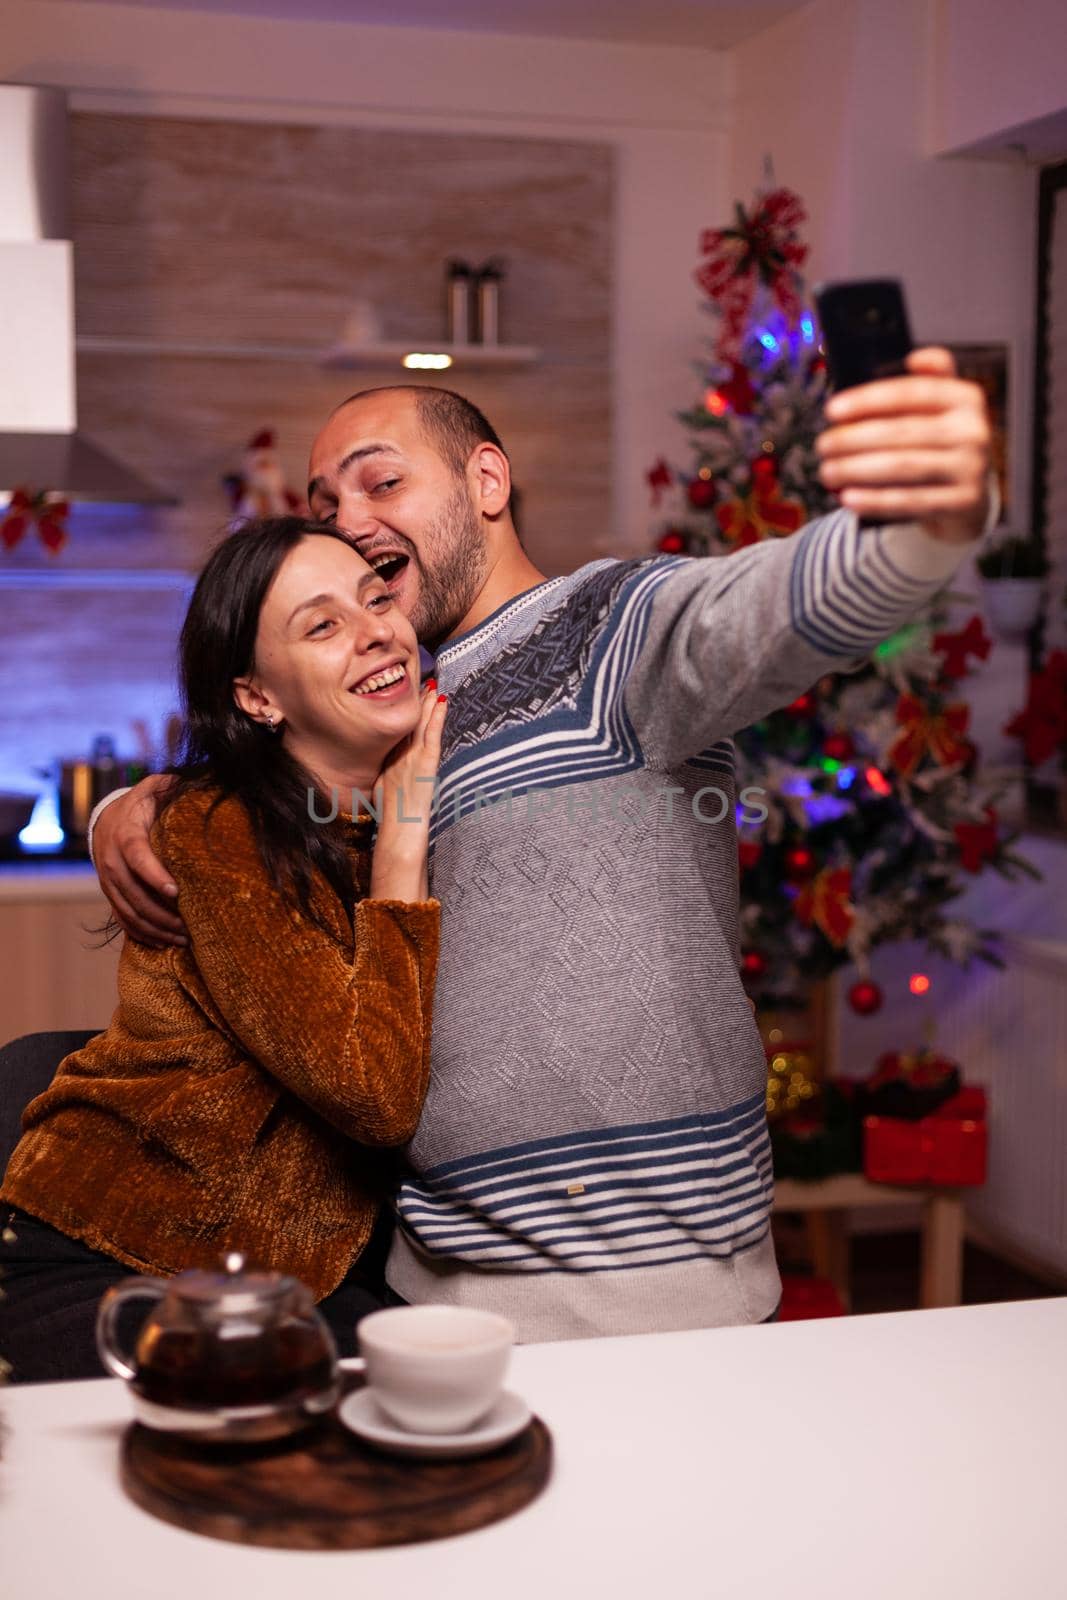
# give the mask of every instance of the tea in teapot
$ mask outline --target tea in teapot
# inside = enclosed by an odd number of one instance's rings
[[[282,1437],[306,1426],[334,1406],[339,1392],[336,1345],[306,1286],[282,1273],[249,1269],[242,1254],[227,1254],[219,1271],[189,1270],[169,1279],[139,1276],[110,1289],[101,1302],[97,1322],[97,1345],[106,1369],[129,1383],[137,1419],[149,1427],[204,1440],[256,1441]],[[132,1359],[119,1346],[116,1327],[119,1308],[138,1297],[159,1301],[141,1327]]]

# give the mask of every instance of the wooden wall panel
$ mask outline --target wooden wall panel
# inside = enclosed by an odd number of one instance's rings
[[[458,373],[449,380],[486,409],[511,450],[524,496],[531,549],[551,573],[569,569],[601,548],[609,530],[611,302],[613,154],[605,145],[536,140],[81,114],[73,118],[77,317],[80,335],[325,348],[337,340],[352,302],[367,298],[380,309],[387,336],[433,343],[444,335],[444,262],[452,254],[477,261],[501,254],[509,264],[502,299],[502,338],[542,349],[538,367],[494,375]],[[196,557],[225,512],[217,477],[235,464],[251,431],[274,423],[293,479],[302,481],[309,439],[329,407],[351,390],[401,375],[381,371],[330,373],[313,364],[84,354],[78,364],[82,426],[183,497],[182,509],[147,524],[164,529],[165,564]]]
[[[208,344],[308,346],[307,361],[80,352],[78,366],[80,424],[85,432],[182,500],[175,510],[77,506],[68,548],[54,565],[61,568],[195,570],[224,528],[229,506],[220,485],[257,429],[274,426],[291,484],[303,488],[309,441],[331,408],[353,390],[403,378],[401,370],[329,371],[314,356],[338,340],[352,302],[367,298],[379,308],[388,336],[435,343],[444,336],[444,262],[453,254],[478,262],[497,254],[509,263],[502,296],[502,337],[541,348],[537,365],[505,372],[458,373],[449,380],[488,413],[509,448],[523,499],[527,547],[549,575],[567,571],[610,548],[613,151],[594,143],[76,113],[72,118],[72,188],[78,332],[81,336]],[[6,636],[0,667],[0,788],[35,785],[35,767],[56,755],[84,756],[95,733],[108,731],[131,754],[130,721],[143,716],[156,730],[174,701],[173,661],[184,600],[179,587],[131,591],[116,573],[114,590],[22,589],[0,593]],[[0,560],[0,577],[20,567],[46,572],[53,563],[30,538]]]

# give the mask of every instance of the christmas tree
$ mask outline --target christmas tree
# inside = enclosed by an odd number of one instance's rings
[[[959,683],[992,648],[979,615],[952,632],[947,597],[882,645],[861,671],[824,677],[806,693],[737,736],[738,788],[760,786],[770,815],[758,828],[740,824],[742,970],[750,993],[764,1006],[801,1004],[815,981],[851,961],[860,971],[849,998],[858,1012],[875,1011],[883,998],[870,977],[869,952],[887,942],[921,939],[932,949],[964,964],[975,957],[998,964],[992,931],[973,927],[952,908],[970,877],[988,867],[1008,877],[1033,870],[1011,848],[1014,841],[997,819],[997,796],[982,781]],[[807,304],[801,271],[807,252],[797,232],[805,214],[797,196],[780,187],[761,194],[748,212],[738,203],[733,227],[706,231],[700,242],[704,260],[696,274],[718,326],[711,354],[698,364],[699,400],[678,416],[690,433],[691,462],[683,469],[659,460],[648,475],[654,506],[681,500],[683,510],[660,527],[658,551],[720,559],[753,542],[789,536],[837,503],[817,479],[815,451],[827,381],[815,317]]]

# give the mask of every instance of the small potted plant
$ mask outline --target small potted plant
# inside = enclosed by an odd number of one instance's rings
[[[1018,641],[1024,638],[1037,621],[1041,610],[1044,582],[1048,572],[1048,564],[1042,547],[1032,539],[1011,534],[978,556],[976,565],[982,582],[983,604],[989,624],[1002,639]]]

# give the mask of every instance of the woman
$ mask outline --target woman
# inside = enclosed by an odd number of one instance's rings
[[[252,524],[229,537],[211,557],[196,587],[182,634],[180,660],[187,733],[183,759],[154,834],[189,933],[185,948],[151,949],[127,940],[119,964],[119,1006],[107,1031],[62,1063],[50,1088],[31,1103],[2,1186],[0,1352],[17,1380],[100,1375],[93,1331],[98,1297],[127,1271],[172,1274],[239,1248],[257,1263],[290,1272],[309,1283],[344,1352],[352,1349],[356,1317],[375,1306],[363,1258],[390,1178],[388,1151],[412,1137],[426,1090],[440,911],[427,889],[428,818],[445,708],[432,683],[422,692],[415,634],[376,574],[340,531],[293,517]],[[380,826],[372,847],[372,818],[355,803],[378,786]]]

